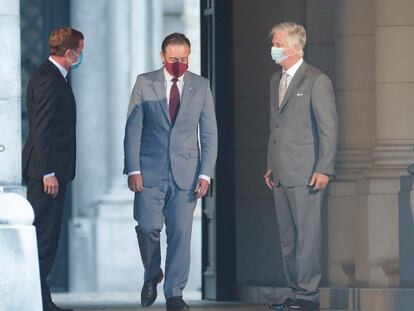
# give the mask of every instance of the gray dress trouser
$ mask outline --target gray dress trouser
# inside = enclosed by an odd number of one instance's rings
[[[188,279],[190,264],[190,254],[191,238],[193,215],[196,203],[196,200],[194,191],[181,190],[176,184],[169,169],[166,173],[160,184],[154,187],[144,187],[142,193],[135,193],[134,208],[134,217],[137,222],[136,231],[142,260],[145,270],[144,280],[148,280],[156,277],[160,274],[161,261],[160,234],[164,224],[166,225],[167,245],[167,250],[165,268],[164,294],[166,298],[177,296],[181,296]]]
[[[322,207],[323,191],[315,192],[308,186],[285,187],[280,184],[274,188],[275,201],[278,223],[285,276],[288,283],[288,287],[292,289],[293,298],[315,301],[319,301],[319,293],[318,289],[321,277],[321,211]]]

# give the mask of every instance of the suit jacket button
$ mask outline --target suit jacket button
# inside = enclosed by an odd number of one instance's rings
[[[276,144],[276,140],[274,140],[274,144]]]

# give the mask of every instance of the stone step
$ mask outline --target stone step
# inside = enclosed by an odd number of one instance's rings
[[[321,310],[338,310],[361,311],[410,311],[414,310],[414,288],[321,288],[320,295]],[[253,303],[268,304],[280,300],[287,292],[287,288],[265,287],[242,287],[238,294],[239,299]]]

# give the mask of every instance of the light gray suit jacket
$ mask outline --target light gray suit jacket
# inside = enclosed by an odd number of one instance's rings
[[[338,124],[334,93],[331,81],[326,75],[316,68],[311,66],[305,62],[303,62],[292,79],[279,110],[277,101],[279,86],[282,70],[277,72],[271,77],[270,92],[270,132],[268,144],[268,153],[267,168],[272,170],[275,184],[279,183],[288,187],[308,185],[313,173],[317,172],[329,175],[335,175],[334,169],[338,138]]]
[[[213,100],[208,80],[188,71],[185,74],[180,106],[174,125],[171,122],[166,97],[166,83],[163,69],[143,74],[138,76],[131,96],[126,126],[124,143],[125,163],[124,173],[129,173],[133,171],[141,171],[144,186],[150,187],[158,185],[168,168],[170,168],[176,184],[183,190],[192,190],[200,174],[213,178],[217,152],[217,126]],[[200,137],[201,153],[198,144],[198,137]]]

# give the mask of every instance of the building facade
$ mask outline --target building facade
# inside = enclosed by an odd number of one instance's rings
[[[68,266],[68,289],[72,291],[118,291],[139,289],[140,262],[132,215],[132,194],[127,190],[126,179],[123,175],[122,139],[129,96],[137,74],[160,67],[159,49],[164,35],[174,30],[187,32],[194,45],[192,55],[202,54],[201,63],[193,62],[193,71],[200,71],[211,80],[216,100],[220,137],[219,161],[212,193],[204,200],[203,215],[200,208],[196,218],[200,225],[194,235],[194,267],[200,284],[202,276],[204,297],[212,299],[250,299],[257,288],[276,288],[284,286],[274,204],[271,192],[266,189],[263,181],[267,148],[270,75],[278,69],[271,59],[269,33],[272,26],[283,21],[292,20],[305,26],[309,35],[304,59],[328,74],[334,83],[340,126],[340,140],[337,164],[337,177],[327,191],[323,216],[324,230],[323,287],[400,288],[400,232],[398,196],[401,176],[407,175],[407,166],[414,162],[414,107],[411,97],[414,81],[414,67],[411,56],[414,45],[414,2],[406,0],[263,0],[259,2],[247,0],[220,1],[204,0],[199,2],[148,0],[106,0],[94,1],[72,0],[65,5],[67,21],[86,35],[85,60],[80,69],[72,75],[72,83],[78,104],[78,159],[77,178],[73,185],[68,218],[68,251],[62,267]],[[6,130],[20,126],[19,109],[12,105],[18,98],[19,86],[1,88],[0,104],[5,105],[3,98],[9,99],[12,110],[0,109],[0,120],[17,120],[11,124],[1,122],[0,160],[4,153],[3,147],[22,148],[10,141],[4,144]],[[18,167],[7,166],[11,170],[0,172],[1,185],[20,183]],[[29,39],[36,35],[25,32],[22,24],[22,65],[32,49],[26,47]],[[1,17],[8,28],[17,32],[19,25]],[[43,22],[56,27],[64,18]],[[201,42],[197,34],[200,29],[197,19],[201,22]],[[10,6],[18,5],[18,1],[11,1]],[[20,5],[28,5],[28,1],[20,1]],[[15,61],[12,55],[2,53]]]

